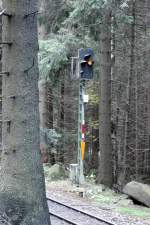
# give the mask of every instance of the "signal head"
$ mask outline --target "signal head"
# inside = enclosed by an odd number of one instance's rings
[[[87,80],[89,80],[93,78],[93,70],[94,58],[94,54],[92,49],[90,48],[86,48],[88,49],[80,49],[79,51],[80,67],[80,79]]]

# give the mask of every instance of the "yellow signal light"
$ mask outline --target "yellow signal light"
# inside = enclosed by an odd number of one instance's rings
[[[89,66],[92,66],[93,65],[93,61],[91,60],[89,60],[88,63]]]

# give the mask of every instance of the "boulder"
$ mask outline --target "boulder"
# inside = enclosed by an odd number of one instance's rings
[[[123,192],[134,199],[149,207],[150,207],[150,185],[143,184],[138,182],[133,181],[129,183],[124,187]]]
[[[121,199],[118,203],[118,205],[123,206],[129,206],[133,205],[133,201],[130,199]]]
[[[62,165],[56,164],[50,167],[46,166],[44,167],[45,173],[45,175],[48,180],[57,180],[61,179],[60,180],[65,178],[66,176],[65,169],[61,166]]]

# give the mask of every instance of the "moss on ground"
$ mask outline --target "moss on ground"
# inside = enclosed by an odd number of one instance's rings
[[[133,207],[118,207],[117,206],[116,211],[124,215],[133,216],[134,216],[146,219],[146,218],[149,219],[150,217],[150,209],[143,207],[138,208],[135,206],[131,206]]]
[[[145,206],[140,206],[133,204],[132,200],[127,197],[127,196],[122,194],[118,194],[110,190],[105,190],[105,191],[94,195],[93,199],[96,204],[100,206],[109,207],[119,213],[123,215],[138,217],[143,218],[143,219],[150,218],[150,208],[144,207]]]

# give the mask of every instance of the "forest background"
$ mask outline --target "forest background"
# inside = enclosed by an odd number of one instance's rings
[[[86,126],[86,157],[84,165],[86,174],[94,174],[97,182],[116,187],[121,189],[128,181],[135,180],[149,183],[150,161],[150,93],[149,89],[150,81],[149,71],[150,65],[149,60],[150,44],[150,14],[149,12],[150,4],[148,0],[114,0],[110,1],[90,0],[75,1],[67,0],[56,1],[50,0],[42,0],[39,7],[39,47],[40,45],[39,58],[40,79],[39,83],[40,97],[41,133],[41,149],[44,162],[52,164],[61,163],[67,167],[72,163],[77,163],[78,90],[78,80],[72,79],[71,72],[71,57],[77,56],[78,49],[89,47],[93,49],[95,54],[94,79],[86,84],[86,92],[90,98],[89,102],[86,106],[85,114]]]

